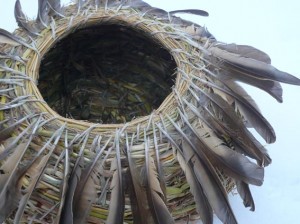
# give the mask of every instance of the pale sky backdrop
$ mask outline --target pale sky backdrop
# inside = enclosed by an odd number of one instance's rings
[[[300,0],[251,0],[246,1],[234,0],[219,1],[215,0],[190,0],[178,1],[147,0],[152,5],[166,10],[185,9],[202,9],[208,11],[210,15],[208,18],[193,16],[182,16],[206,27],[217,39],[224,42],[252,45],[268,53],[271,57],[273,65],[300,78]],[[292,86],[283,84],[284,92],[284,103],[280,104],[268,95],[257,89],[250,88],[251,95],[258,103],[263,113],[273,126],[277,135],[277,140],[275,144],[266,146],[274,162],[266,170],[265,181],[262,187],[251,187],[256,204],[256,212],[251,212],[244,208],[241,200],[238,195],[230,196],[231,203],[240,224],[299,224],[300,206],[300,149],[298,140],[300,140],[300,87]],[[13,14],[14,0],[0,0],[0,27],[12,31],[16,28],[16,24]],[[21,0],[22,6],[31,19],[35,16],[37,11],[37,0]],[[215,223],[220,223],[217,219]]]

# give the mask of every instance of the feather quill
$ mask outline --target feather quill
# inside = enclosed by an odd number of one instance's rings
[[[77,6],[77,13],[79,13],[83,7],[86,2],[85,0],[77,0],[77,4],[76,2]]]
[[[123,219],[124,199],[124,194],[122,191],[122,184],[120,181],[121,177],[119,176],[119,172],[116,170],[113,175],[110,188],[111,190],[111,196],[109,210],[109,214],[106,223],[109,224],[121,224],[123,223]],[[117,213],[120,212],[122,213]]]

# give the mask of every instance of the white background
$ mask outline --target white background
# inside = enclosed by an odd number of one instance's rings
[[[152,5],[166,10],[185,9],[202,9],[211,13],[208,18],[193,16],[182,16],[206,27],[217,39],[223,42],[252,45],[266,52],[271,56],[272,64],[279,69],[300,77],[300,2],[295,0],[255,0],[247,1],[229,0],[225,1],[209,0],[202,1],[198,0],[171,1],[153,0],[147,0]],[[273,160],[272,164],[266,168],[265,182],[262,187],[251,187],[257,210],[253,213],[244,208],[241,200],[238,195],[230,196],[231,203],[240,224],[279,224],[283,223],[292,224],[299,224],[300,206],[300,150],[299,146],[300,134],[300,87],[283,84],[284,92],[284,103],[280,104],[267,94],[257,89],[251,88],[249,91],[260,107],[263,113],[273,126],[277,134],[277,140],[275,144],[266,146]],[[14,0],[0,0],[0,27],[12,31],[16,28],[13,12]],[[37,0],[24,0],[20,2],[24,10],[30,18],[34,18],[37,11]],[[214,223],[220,223],[217,219]]]

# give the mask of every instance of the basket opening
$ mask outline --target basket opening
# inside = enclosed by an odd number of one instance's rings
[[[39,89],[44,99],[52,109],[62,116],[78,120],[87,120],[91,122],[111,124],[128,122],[136,117],[149,115],[153,109],[157,109],[163,101],[171,92],[171,88],[174,84],[176,64],[170,53],[152,38],[143,31],[122,25],[110,24],[102,24],[97,26],[86,27],[69,34],[60,40],[45,54],[40,66]]]

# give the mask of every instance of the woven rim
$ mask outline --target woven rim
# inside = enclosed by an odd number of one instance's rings
[[[191,66],[198,67],[200,61],[193,60],[198,57],[199,53],[198,49],[194,49],[194,51],[187,54],[182,52],[188,52],[189,44],[184,38],[181,30],[176,30],[169,24],[164,24],[157,21],[141,17],[138,13],[132,9],[124,10],[126,11],[104,10],[100,9],[86,20],[86,16],[78,16],[73,19],[71,27],[69,19],[60,19],[55,31],[49,29],[45,30],[42,37],[36,38],[38,53],[33,51],[27,54],[29,59],[26,70],[33,81],[26,86],[26,94],[31,94],[37,97],[38,100],[44,100],[35,82],[38,82],[38,78],[41,60],[41,59],[55,44],[59,40],[68,36],[68,34],[75,32],[81,28],[95,25],[100,26],[104,24],[115,24],[127,26],[140,31],[154,40],[167,49],[175,59],[178,70],[188,74]],[[59,115],[46,104],[44,103],[38,102],[32,105],[41,112],[45,112],[57,118],[60,126],[66,121],[68,125],[82,131],[93,124],[88,122],[65,118]],[[176,104],[175,93],[173,92],[166,98],[158,109],[153,113],[158,114],[174,114],[173,109]],[[181,72],[177,74],[175,87],[179,97],[184,94],[187,89],[186,82],[182,81]],[[95,131],[105,130],[106,131],[110,129],[122,128],[125,124],[96,124]],[[140,123],[148,123],[150,115],[149,116],[141,117],[132,121],[127,122],[126,126],[130,129]],[[158,120],[157,115],[151,118]],[[188,62],[192,59],[195,63]],[[55,34],[55,40],[53,37],[53,31]],[[178,39],[179,37],[182,42],[182,44]]]

